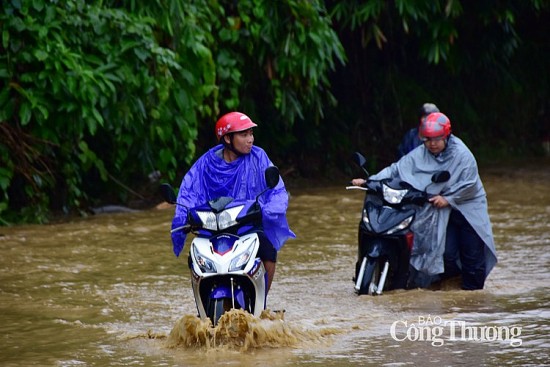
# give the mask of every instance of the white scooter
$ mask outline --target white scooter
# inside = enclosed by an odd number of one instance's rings
[[[278,167],[272,166],[265,170],[265,179],[268,187],[253,200],[240,201],[229,197],[221,197],[188,210],[188,219],[184,226],[171,230],[173,231],[193,232],[195,236],[190,247],[189,262],[193,292],[199,316],[203,319],[209,318],[214,326],[225,312],[231,309],[244,309],[258,318],[266,306],[267,286],[267,275],[263,263],[257,256],[260,243],[258,233],[261,232],[262,214],[258,199],[264,193],[277,185],[280,179]],[[164,199],[169,203],[177,205],[175,192],[169,184],[163,184],[161,188]]]

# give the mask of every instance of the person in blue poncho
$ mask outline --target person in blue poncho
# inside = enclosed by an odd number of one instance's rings
[[[397,177],[409,183],[418,190],[425,190],[430,183],[432,175],[437,171],[446,170],[450,172],[450,180],[445,183],[441,192],[430,199],[430,203],[420,210],[411,228],[414,233],[414,239],[410,263],[413,268],[430,280],[462,275],[462,289],[469,290],[483,289],[486,278],[497,262],[496,252],[488,209],[486,194],[479,175],[476,161],[470,150],[459,138],[452,134],[450,120],[442,113],[436,112],[429,115],[420,122],[419,135],[423,144],[369,179],[378,180],[390,177]],[[364,179],[353,179],[352,184],[359,185],[364,184]]]
[[[247,200],[253,199],[267,187],[264,176],[265,169],[273,164],[263,149],[253,145],[254,141],[253,128],[257,126],[247,115],[239,112],[231,112],[224,115],[217,121],[215,129],[216,137],[220,143],[212,148],[199,158],[185,175],[180,186],[177,202],[182,205],[177,205],[172,224],[172,229],[183,226],[187,219],[187,207],[193,207],[222,196],[229,196],[236,199]],[[295,234],[290,230],[286,217],[286,213],[288,205],[288,195],[283,181],[281,178],[278,184],[273,190],[268,191],[258,199],[262,210],[263,233],[259,233],[260,239],[260,246],[258,254],[262,261],[268,275],[267,291],[270,287],[275,273],[277,253],[289,238],[295,238]],[[181,230],[172,233],[173,250],[177,257],[183,249],[186,236]]]
[[[407,131],[403,137],[401,142],[398,147],[397,159],[399,159],[415,148],[423,144],[423,143],[419,136],[418,131],[418,124],[416,126]],[[438,108],[435,104],[431,103],[424,103],[419,110],[418,115],[419,122],[431,113],[440,112]]]

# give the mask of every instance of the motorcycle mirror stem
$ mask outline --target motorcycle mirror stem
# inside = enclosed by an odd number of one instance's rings
[[[260,196],[264,194],[267,191],[276,187],[279,182],[280,178],[280,175],[279,170],[277,166],[271,166],[266,169],[264,174],[266,183],[268,187],[258,194],[256,198],[256,202],[258,202]]]
[[[368,178],[370,175],[366,168],[367,161],[365,157],[360,153],[359,152],[355,152],[353,155],[353,159],[358,166],[362,168]]]
[[[160,187],[161,194],[163,198],[168,204],[182,205],[177,203],[177,199],[174,191],[171,185],[167,183],[163,183]]]
[[[179,205],[185,207],[184,205],[177,203],[177,199],[174,191],[171,185],[167,183],[163,183],[160,187],[161,192],[162,196],[166,202],[170,204]],[[171,232],[172,233],[179,231],[183,231],[185,233],[189,233],[191,230],[191,225],[187,223],[185,225],[172,229]]]

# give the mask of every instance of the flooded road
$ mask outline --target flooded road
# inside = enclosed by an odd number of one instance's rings
[[[499,259],[483,291],[469,292],[456,289],[395,291],[376,297],[354,295],[352,279],[356,253],[356,236],[363,194],[344,190],[345,184],[324,188],[292,189],[288,220],[298,238],[287,243],[280,252],[276,276],[268,300],[270,310],[285,310],[284,319],[253,320],[237,314],[252,333],[245,340],[219,334],[210,342],[183,344],[182,337],[192,326],[204,334],[210,332],[197,320],[185,255],[176,259],[172,252],[169,231],[173,209],[97,216],[57,225],[0,228],[0,365],[5,366],[193,366],[213,365],[234,366],[392,366],[400,365],[447,366],[455,365],[534,366],[550,365],[550,164],[543,166],[525,167],[512,173],[506,169],[490,168],[480,171],[487,193]]]

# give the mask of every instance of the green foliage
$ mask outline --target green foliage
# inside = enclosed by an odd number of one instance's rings
[[[129,182],[138,172],[145,173],[158,169],[173,176],[177,165],[174,152],[184,161],[190,162],[194,153],[193,144],[181,144],[181,137],[191,141],[196,136],[197,112],[212,91],[212,85],[196,78],[197,71],[183,67],[178,54],[169,48],[161,46],[156,37],[154,19],[141,15],[130,14],[122,9],[104,8],[97,2],[74,1],[56,2],[13,1],[8,3],[0,17],[2,28],[2,50],[0,58],[0,76],[3,80],[0,95],[1,149],[9,153],[2,158],[2,163],[7,169],[0,172],[3,194],[1,211],[13,210],[7,214],[9,220],[32,220],[32,214],[22,219],[12,215],[24,207],[33,208],[35,221],[45,221],[50,200],[45,199],[61,195],[66,198],[58,204],[65,211],[80,207],[89,197],[88,192],[100,186],[104,191],[115,190],[107,181],[117,175],[117,180]],[[166,149],[174,154],[165,154]],[[9,201],[11,196],[18,199]]]
[[[258,113],[253,107],[258,91],[262,91],[262,104],[270,105],[289,127],[311,110],[322,117],[325,99],[334,102],[329,90],[327,72],[335,67],[335,59],[344,60],[343,50],[320,1],[286,1],[220,2],[207,0],[147,1],[142,0],[104,1],[69,0],[64,2],[7,1],[0,17],[2,28],[0,111],[0,149],[8,153],[2,156],[0,214],[7,220],[46,221],[49,209],[69,211],[86,209],[98,197],[110,197],[128,201],[128,194],[144,199],[130,187],[141,187],[151,171],[159,171],[170,180],[175,180],[179,165],[188,166],[194,158],[198,128],[202,126],[211,133],[213,121],[224,110],[243,109],[256,118]],[[29,215],[20,216],[27,207]]]
[[[414,1],[401,0],[392,2],[377,0],[341,0],[329,2],[328,9],[336,21],[339,33],[351,61],[337,78],[347,83],[334,86],[337,100],[346,100],[347,104],[340,104],[334,113],[347,118],[350,144],[388,165],[395,157],[395,148],[405,131],[417,123],[416,111],[421,103],[428,101],[434,102],[450,116],[456,133],[465,138],[475,152],[488,156],[491,149],[511,155],[534,153],[544,137],[549,135],[548,127],[543,127],[548,118],[549,105],[548,44],[543,40],[550,2],[511,0],[496,3],[491,1],[424,0]],[[346,89],[362,91],[358,94],[349,94]]]
[[[214,140],[212,130],[217,116],[230,110],[241,110],[258,122],[257,139],[275,161],[302,176],[330,175],[344,164],[351,151],[362,150],[380,164],[391,162],[401,135],[413,123],[418,105],[429,99],[450,115],[454,130],[473,147],[485,144],[479,151],[488,156],[495,152],[524,153],[543,136],[550,136],[548,121],[550,82],[546,25],[550,4],[548,0],[465,1],[453,0],[363,0],[239,0],[74,0],[60,1],[4,0],[0,16],[0,222],[47,221],[51,211],[80,212],[106,198],[125,203],[155,195],[147,179],[149,173],[159,171],[165,180],[175,181]]]
[[[318,126],[328,110],[337,104],[330,87],[329,75],[346,62],[344,50],[322,1],[285,0],[281,1],[254,0],[234,2],[232,6],[225,6],[225,19],[215,26],[218,31],[218,41],[215,53],[220,87],[220,104],[225,111],[239,107],[260,124],[257,130],[258,143],[281,161],[293,160],[301,154],[300,150],[308,146],[317,146],[321,140],[313,134],[305,134],[301,140],[297,139],[297,130],[302,130],[302,124]],[[205,135],[211,131],[211,125],[206,127]]]
[[[265,94],[266,103],[270,103],[289,127],[298,119],[305,119],[305,109],[313,110],[317,115],[322,116],[326,99],[335,102],[329,90],[328,73],[335,68],[336,59],[342,64],[345,58],[344,51],[336,33],[332,28],[330,19],[321,1],[308,1],[294,0],[276,1],[255,0],[238,2],[225,8],[225,18],[214,24],[217,33],[216,62],[219,80],[221,101],[226,109],[230,110],[242,106],[252,106],[258,103],[258,97]],[[262,88],[267,88],[267,92],[258,91]]]
[[[421,39],[420,54],[430,63],[437,64],[442,60],[446,60],[457,35],[457,31],[453,21],[461,15],[462,9],[460,1],[452,0],[421,0],[417,1],[399,0],[392,2],[377,0],[362,1],[354,0],[335,1],[331,11],[332,16],[340,23],[341,27],[349,28],[353,31],[358,30],[362,33],[362,43],[364,47],[373,40],[380,50],[388,41],[388,34],[393,35],[395,24],[401,24],[401,29],[406,34],[413,33]]]

